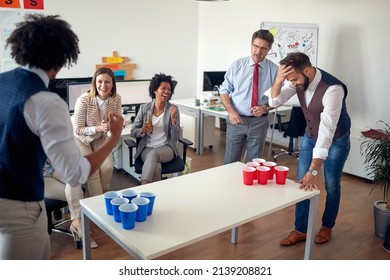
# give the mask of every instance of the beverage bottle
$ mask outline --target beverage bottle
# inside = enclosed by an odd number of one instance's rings
[[[146,119],[145,124],[152,125],[152,119],[151,114],[147,114],[147,115]]]
[[[145,124],[152,126],[152,117],[151,113],[148,113],[146,119]]]

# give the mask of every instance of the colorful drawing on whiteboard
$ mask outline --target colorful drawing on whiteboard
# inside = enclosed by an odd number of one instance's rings
[[[267,58],[273,61],[277,64],[289,53],[298,51],[307,54],[314,65],[316,65],[317,60],[318,36],[318,25],[301,24],[281,23],[266,23],[262,23],[262,28],[267,29],[273,34],[274,38],[274,43],[272,48],[269,53]]]

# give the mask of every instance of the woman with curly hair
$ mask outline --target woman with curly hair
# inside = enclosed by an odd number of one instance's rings
[[[150,82],[149,90],[149,94],[152,99],[151,103],[142,104],[135,119],[130,135],[136,138],[141,138],[134,158],[141,157],[144,163],[142,169],[141,184],[146,184],[155,181],[161,180],[161,163],[169,162],[178,155],[177,142],[180,137],[180,116],[178,108],[170,103],[169,101],[174,92],[175,87],[177,83],[172,76],[161,73],[155,75]]]

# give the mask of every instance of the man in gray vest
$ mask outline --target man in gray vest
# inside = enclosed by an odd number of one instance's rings
[[[306,191],[318,189],[318,173],[322,164],[324,170],[326,197],[325,209],[322,218],[322,226],[315,238],[315,243],[320,244],[328,242],[331,238],[332,229],[335,224],[339,208],[341,187],[340,182],[344,165],[350,150],[350,133],[351,121],[346,108],[347,87],[339,80],[321,69],[313,67],[308,56],[303,53],[296,52],[290,54],[281,61],[277,77],[272,87],[265,93],[269,98],[269,106],[276,107],[284,103],[296,94],[306,119],[307,127],[301,143],[297,175],[297,181],[301,184],[299,188]],[[279,243],[283,246],[289,246],[306,240],[309,204],[308,200],[296,204],[295,214],[295,229]]]

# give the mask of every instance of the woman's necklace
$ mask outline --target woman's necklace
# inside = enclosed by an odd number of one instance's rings
[[[159,116],[164,112],[164,108],[160,109],[159,109],[156,107],[155,106],[154,112],[154,116],[158,117]]]

